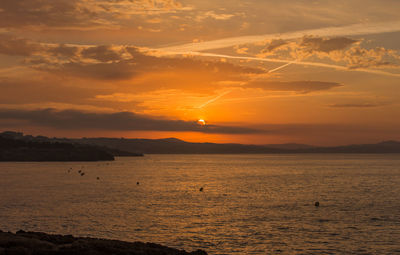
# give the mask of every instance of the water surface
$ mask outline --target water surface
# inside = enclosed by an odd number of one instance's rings
[[[0,163],[0,230],[7,231],[28,230],[135,241],[154,242],[191,251],[200,247],[210,254],[332,254],[352,253],[357,254],[387,254],[400,253],[400,155],[314,155],[148,155],[144,157],[120,158],[113,162]],[[320,207],[313,206],[315,201],[320,201]],[[78,170],[85,172],[84,176],[78,175]]]

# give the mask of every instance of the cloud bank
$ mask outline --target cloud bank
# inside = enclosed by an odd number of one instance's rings
[[[6,125],[7,121],[23,121],[27,124],[55,128],[63,130],[88,130],[131,131],[167,131],[194,132],[224,134],[251,134],[262,133],[263,131],[255,129],[243,127],[210,125],[201,126],[195,121],[170,120],[164,118],[141,115],[130,112],[102,113],[84,112],[76,110],[66,110],[58,111],[54,109],[28,110],[0,109],[0,118]]]

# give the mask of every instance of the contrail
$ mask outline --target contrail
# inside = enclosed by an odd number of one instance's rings
[[[264,62],[271,62],[278,63],[293,64],[307,66],[311,66],[327,68],[344,71],[349,71],[369,73],[394,77],[400,77],[400,73],[392,73],[380,70],[376,70],[363,68],[356,68],[352,69],[345,66],[331,64],[327,64],[318,62],[296,61],[290,60],[286,60],[271,58],[248,57],[244,56],[233,56],[229,55],[212,53],[194,52],[187,52],[183,53],[177,52],[157,52],[161,55],[187,55],[189,54],[194,56],[213,57],[224,58],[229,59],[250,60]],[[285,66],[280,66],[278,70]]]
[[[219,95],[214,98],[211,99],[198,107],[196,108],[201,109],[210,104],[216,101],[220,98],[232,92],[233,90],[234,89],[226,91]]]
[[[253,43],[277,38],[285,40],[300,38],[307,35],[330,36],[351,36],[376,34],[400,31],[400,21],[394,21],[392,22],[387,22],[367,24],[356,24],[338,27],[329,27],[289,32],[249,36],[232,37],[216,40],[194,43],[190,43],[167,47],[159,48],[160,51],[184,52],[197,51],[195,52],[231,47],[238,45]]]
[[[211,99],[200,106],[199,105],[198,109],[201,109],[210,104],[216,101],[222,97],[232,92],[235,89],[231,89],[231,90],[226,91],[223,93],[219,95],[212,99]],[[285,64],[274,69],[269,70],[268,73],[272,73],[281,69],[295,62],[296,61],[292,61]]]
[[[269,70],[268,73],[272,73],[288,66],[292,64],[294,62],[289,62],[285,64],[274,69]]]

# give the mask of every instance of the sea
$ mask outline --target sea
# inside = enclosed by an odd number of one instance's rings
[[[14,232],[20,230],[133,241],[151,242],[189,251],[203,249],[209,254],[400,254],[400,154],[328,154],[258,155],[247,154],[243,155],[147,155],[143,157],[120,157],[112,162],[0,162],[0,230]]]

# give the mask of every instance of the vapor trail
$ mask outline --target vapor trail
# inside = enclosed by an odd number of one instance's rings
[[[198,107],[198,109],[201,109],[210,104],[216,101],[222,97],[232,92],[234,90],[232,89],[227,91],[226,91],[223,93],[210,100]],[[296,61],[292,61],[285,64],[274,69],[269,70],[268,73],[272,73],[281,69],[295,62]]]
[[[272,73],[279,70],[284,68],[292,64],[294,62],[289,62],[285,64],[274,69],[269,70],[268,73]]]
[[[216,101],[222,97],[232,92],[234,90],[232,89],[227,91],[226,91],[219,95],[214,98],[211,99],[198,107],[198,109],[201,109],[210,104]]]
[[[250,60],[263,62],[267,62],[280,63],[301,65],[307,66],[311,66],[327,68],[344,71],[349,71],[369,73],[394,77],[400,77],[400,74],[396,73],[392,73],[384,71],[379,70],[367,69],[363,68],[351,69],[345,66],[331,64],[327,64],[318,62],[296,61],[290,60],[286,60],[271,58],[248,57],[244,56],[233,56],[229,55],[212,53],[194,52],[157,52],[161,55],[188,55],[208,57],[214,57],[230,59],[246,60]],[[278,70],[285,66],[280,66]]]

